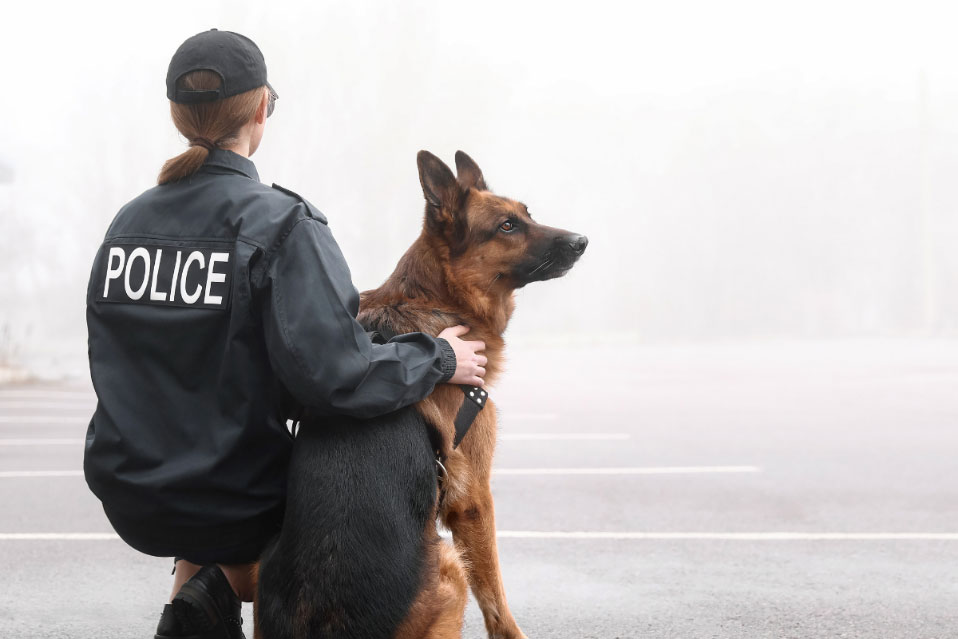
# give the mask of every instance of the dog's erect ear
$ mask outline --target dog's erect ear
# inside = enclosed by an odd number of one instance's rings
[[[439,158],[427,151],[421,150],[417,155],[417,161],[420,180],[425,198],[428,204],[441,210],[445,209],[448,213],[454,212],[458,205],[462,190],[451,171]]]
[[[474,188],[478,190],[488,190],[481,170],[474,160],[461,150],[456,152],[455,158],[459,183],[465,188]]]

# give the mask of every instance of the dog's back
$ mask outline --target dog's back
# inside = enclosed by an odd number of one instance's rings
[[[297,437],[289,470],[289,491],[282,533],[266,550],[260,563],[257,623],[262,639],[386,639],[393,636],[409,610],[424,578],[428,576],[429,546],[439,541],[435,534],[436,476],[427,427],[415,409],[407,408],[378,418],[363,420],[335,417],[303,421]]]

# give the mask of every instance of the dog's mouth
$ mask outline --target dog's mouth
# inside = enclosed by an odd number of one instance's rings
[[[514,279],[520,287],[532,282],[544,281],[564,276],[575,264],[584,250],[584,245],[581,250],[551,250],[530,265],[517,269],[513,274]]]
[[[575,256],[570,259],[563,259],[559,257],[550,257],[543,261],[531,271],[527,277],[528,281],[543,281],[560,277],[564,275],[570,270],[577,260],[579,256]]]

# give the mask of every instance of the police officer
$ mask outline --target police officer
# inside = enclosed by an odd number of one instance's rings
[[[373,417],[421,400],[440,382],[481,385],[485,362],[482,342],[461,340],[465,327],[450,327],[435,337],[419,333],[400,335],[383,345],[373,344],[356,319],[359,297],[323,213],[293,191],[260,183],[250,156],[257,149],[278,96],[269,84],[263,55],[252,41],[239,34],[214,29],[187,39],[173,55],[166,78],[173,122],[190,144],[189,150],[165,163],[156,186],[124,205],[113,221],[94,260],[87,298],[90,370],[99,402],[86,434],[84,476],[118,534],[133,548],[151,555],[176,557],[172,603],[165,605],[155,637],[242,637],[240,601],[252,601],[250,565],[281,524],[287,465],[293,441],[285,423],[303,406],[320,413]]]

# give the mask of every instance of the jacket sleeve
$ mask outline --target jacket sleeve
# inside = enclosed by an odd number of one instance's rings
[[[455,353],[446,340],[419,333],[402,334],[382,345],[374,344],[356,319],[359,307],[359,297],[342,254],[327,226],[316,219],[308,218],[298,221],[267,262],[267,289],[262,307],[266,344],[271,364],[281,380],[299,401],[325,414],[342,414],[363,418],[379,415],[419,401],[428,395],[437,383],[448,381],[456,369]]]

